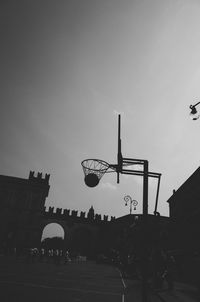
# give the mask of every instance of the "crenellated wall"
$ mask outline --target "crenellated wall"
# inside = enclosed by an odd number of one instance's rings
[[[38,172],[37,175],[34,171],[30,171],[29,176],[29,181],[33,181],[34,182],[43,184],[46,183],[44,184],[49,184],[49,182],[50,174],[45,174],[44,179],[42,173]]]
[[[45,202],[49,192],[50,186],[49,184],[50,174],[35,173],[34,171],[30,171],[28,179],[0,175],[0,201],[2,209],[0,216],[0,249],[4,246],[11,248],[15,247],[19,248],[32,247],[40,245],[43,230],[46,225],[53,223],[58,223],[63,227],[65,235],[65,242],[66,246],[81,250],[83,245],[88,254],[102,244],[99,239],[106,228],[107,232],[115,219],[113,216],[104,215],[96,214],[92,206],[91,207],[88,212],[66,209],[50,207],[48,208],[45,207]]]
[[[100,214],[96,214],[92,217],[88,217],[88,212],[86,216],[86,212],[80,211],[82,212],[78,212],[77,210],[64,209],[60,208],[49,207],[48,210],[45,206],[44,208],[44,212],[43,213],[45,217],[46,218],[50,218],[50,217],[55,219],[66,220],[67,218],[71,218],[79,220],[83,220],[92,222],[106,222],[115,220],[115,217],[113,216],[110,217],[110,221],[108,215],[104,215],[102,219],[102,217]]]

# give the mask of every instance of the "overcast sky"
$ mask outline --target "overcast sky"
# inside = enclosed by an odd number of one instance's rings
[[[86,211],[93,205],[95,213],[112,215],[118,217],[129,213],[129,208],[124,205],[124,196],[128,195],[137,200],[139,204],[135,213],[141,213],[142,205],[142,179],[136,176],[121,176],[120,184],[116,184],[116,174],[106,174],[96,188],[89,188],[84,185],[81,161],[87,158],[99,158],[111,163],[117,163],[117,113],[121,113],[122,153],[124,157],[148,159],[150,171],[162,174],[158,209],[162,215],[168,215],[167,199],[171,196],[173,189],[177,189],[199,166],[200,148],[200,120],[192,121],[189,116],[189,105],[200,100],[200,2],[193,0],[156,0],[120,0],[15,0],[7,0],[0,3],[1,31],[1,68],[0,153],[0,174],[5,175],[27,178],[30,170],[51,174],[50,179],[50,192],[45,205],[50,206]],[[149,189],[149,213],[154,210],[156,191],[156,180],[150,180]]]

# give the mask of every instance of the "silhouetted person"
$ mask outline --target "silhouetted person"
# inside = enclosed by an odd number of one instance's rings
[[[164,269],[165,269],[162,277],[163,277],[164,280],[166,280],[168,287],[169,290],[173,290],[174,288],[174,272],[175,264],[175,260],[173,256],[169,255],[169,253],[165,253],[164,256]]]
[[[163,280],[162,277],[165,270],[165,265],[164,260],[163,253],[161,249],[162,248],[156,247],[154,251],[152,256],[153,268],[153,284],[155,289],[161,289],[162,287]]]
[[[65,253],[65,259],[64,257],[65,261],[65,263],[66,265],[69,261],[69,251],[67,249]]]
[[[59,265],[60,261],[60,253],[58,249],[54,250],[54,263],[57,265]]]
[[[42,248],[40,250],[40,261],[43,262],[44,260],[45,254],[45,250],[46,249]]]

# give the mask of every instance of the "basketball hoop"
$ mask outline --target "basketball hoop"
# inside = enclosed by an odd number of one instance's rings
[[[94,187],[97,186],[102,176],[105,174],[109,167],[109,164],[106,162],[102,160],[96,159],[87,159],[81,162],[85,177],[84,180],[86,185],[90,187]]]

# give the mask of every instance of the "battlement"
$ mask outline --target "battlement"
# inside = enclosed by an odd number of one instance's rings
[[[49,184],[49,182],[50,174],[45,174],[44,179],[42,173],[40,173],[38,172],[36,176],[36,173],[34,171],[30,171],[29,176],[29,180],[32,181],[43,184]]]
[[[108,218],[109,218],[108,215],[104,215],[102,219],[101,214],[95,214],[94,217],[86,217],[86,212],[81,211],[79,214],[77,210],[64,209],[60,208],[49,207],[48,210],[45,206],[44,208],[44,214],[47,216],[53,217],[56,219],[63,219],[63,220],[70,217],[70,218],[74,218],[81,219],[87,221],[87,220],[95,222],[106,222],[115,220],[115,217],[113,216],[110,217],[110,221]]]

